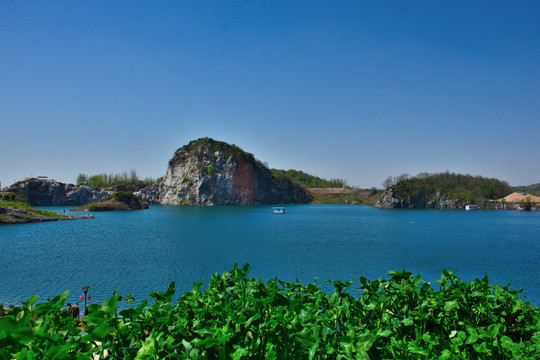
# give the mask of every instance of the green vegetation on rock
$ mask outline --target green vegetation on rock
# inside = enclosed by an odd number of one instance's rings
[[[248,159],[256,161],[261,164],[258,160],[255,159],[254,155],[243,150],[235,144],[230,144],[207,137],[198,139],[190,141],[190,143],[178,149],[175,153],[170,161],[170,164],[174,164],[185,160],[184,156],[190,156],[193,154],[199,154],[199,160],[202,160],[204,153],[207,152],[213,153],[217,152],[221,152],[226,160],[232,156],[237,156],[242,155]]]
[[[133,210],[148,209],[149,205],[145,202],[136,197],[133,193],[127,192],[116,192],[97,201],[83,205],[79,210],[98,211],[110,211],[129,210]]]
[[[22,306],[11,310],[0,318],[0,359],[31,359],[35,358],[64,359],[354,359],[537,359],[540,354],[540,313],[538,308],[518,298],[519,291],[510,290],[508,286],[491,285],[487,277],[464,283],[451,272],[445,270],[437,282],[439,290],[408,272],[389,272],[390,278],[370,281],[360,276],[359,297],[353,297],[348,291],[354,282],[332,281],[333,293],[324,293],[315,282],[307,285],[273,279],[266,282],[248,277],[249,265],[239,268],[235,265],[230,271],[212,276],[206,289],[198,282],[174,302],[175,284],[171,284],[165,292],[153,292],[151,305],[146,299],[136,305],[133,296],[122,297],[116,294],[101,304],[90,304],[88,315],[74,322],[63,308],[68,292],[36,305],[37,296],[30,297]]]
[[[26,203],[19,201],[0,201],[0,207],[7,208],[16,208],[37,216],[51,217],[55,217],[60,218],[65,216],[59,213],[51,211],[43,210],[39,210],[32,207]]]
[[[56,212],[36,209],[26,203],[19,201],[10,201],[2,200],[0,203],[0,224],[14,224],[29,223],[49,221],[64,220],[87,218],[88,217],[74,216],[67,216]]]
[[[314,176],[301,171],[291,169],[287,170],[271,169],[272,173],[277,177],[285,177],[289,179],[294,183],[302,185],[307,188],[340,188],[347,187],[346,181],[342,179],[331,179],[329,180]]]
[[[482,201],[498,199],[508,195],[514,191],[508,183],[492,178],[486,178],[479,176],[464,175],[446,172],[432,174],[424,173],[411,177],[405,174],[394,178],[388,177],[383,185],[387,188],[392,188],[395,198],[401,201],[410,201],[413,203],[420,203],[436,199],[442,197],[448,197],[463,202],[480,204]]]

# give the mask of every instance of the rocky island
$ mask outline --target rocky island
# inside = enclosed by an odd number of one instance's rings
[[[425,173],[412,177],[404,175],[386,180],[386,189],[375,203],[375,207],[382,208],[422,208],[445,209],[463,209],[467,205],[476,205],[482,209],[536,210],[540,210],[540,198],[526,194],[516,194],[513,189],[508,183],[496,179],[445,172],[431,174]]]
[[[71,215],[66,215],[50,211],[38,210],[22,202],[0,200],[0,224],[13,224],[30,223],[52,221],[67,220],[84,219],[93,218],[92,215],[83,216]]]
[[[72,210],[85,211],[116,211],[135,210],[148,209],[149,207],[148,203],[141,200],[132,193],[130,192],[118,192],[107,196],[95,202],[92,202],[84,205],[79,209],[74,209]]]
[[[160,181],[135,193],[141,199],[151,204],[186,205],[204,206],[229,205],[280,204],[309,203],[313,198],[301,185],[295,184],[288,178],[275,176],[268,168],[251,154],[244,151],[235,145],[229,144],[209,138],[202,138],[191,142],[177,150],[169,162],[164,178]]]

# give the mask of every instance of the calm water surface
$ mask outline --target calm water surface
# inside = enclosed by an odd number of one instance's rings
[[[208,280],[212,273],[227,271],[235,263],[252,265],[250,276],[294,281],[297,277],[305,285],[318,277],[317,283],[328,289],[323,280],[349,280],[365,276],[369,279],[386,278],[389,270],[405,270],[422,275],[424,280],[432,282],[440,277],[442,269],[457,270],[457,276],[466,281],[489,275],[490,282],[508,284],[511,280],[513,289],[524,287],[527,301],[540,306],[540,279],[537,275],[540,267],[540,212],[487,211],[383,210],[367,206],[325,205],[287,206],[285,215],[273,215],[269,206],[194,207],[153,206],[148,210],[132,212],[95,213],[96,219],[6,226],[0,226],[0,301],[18,304],[35,293],[44,298],[69,290],[68,302],[76,302],[82,293],[81,285],[89,285],[92,301],[102,301],[110,297],[116,288],[122,296],[131,293],[140,301],[156,290],[165,290],[172,280],[180,291],[191,289],[193,281]],[[64,207],[48,208],[62,212]]]

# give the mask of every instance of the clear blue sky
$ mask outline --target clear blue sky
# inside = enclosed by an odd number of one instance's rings
[[[207,136],[238,145],[275,168],[296,169],[327,178],[344,178],[351,185],[378,188],[387,176],[409,173],[448,171],[499,178],[517,186],[540,182],[540,1],[201,1],[0,1],[0,179],[3,187],[31,175],[45,175],[63,182],[74,182],[79,173],[95,174],[137,170],[139,176],[162,177],[175,150],[194,139]]]

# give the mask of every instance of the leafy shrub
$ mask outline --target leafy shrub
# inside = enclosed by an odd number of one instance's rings
[[[487,277],[464,283],[449,271],[443,271],[438,292],[429,284],[407,272],[390,272],[390,279],[370,281],[361,276],[359,289],[363,292],[356,298],[346,292],[353,282],[334,281],[332,294],[325,293],[314,283],[306,285],[272,279],[265,283],[260,280],[248,278],[249,265],[239,268],[235,265],[230,271],[212,276],[206,290],[200,281],[173,303],[175,287],[173,282],[166,291],[150,293],[153,301],[150,305],[147,299],[134,306],[132,296],[122,297],[116,294],[107,301],[89,306],[89,315],[83,317],[81,325],[72,321],[63,307],[67,292],[45,303],[34,305],[37,295],[0,319],[0,359],[56,358],[61,359],[87,359],[93,355],[101,359],[385,359],[393,358],[410,359],[440,358],[449,359],[537,358],[540,353],[540,309],[517,298],[519,291],[510,290],[508,286],[490,285]],[[123,301],[125,309],[117,315],[118,303]]]
[[[2,196],[3,200],[10,201],[15,201],[16,197],[17,197],[15,193],[3,193]]]

